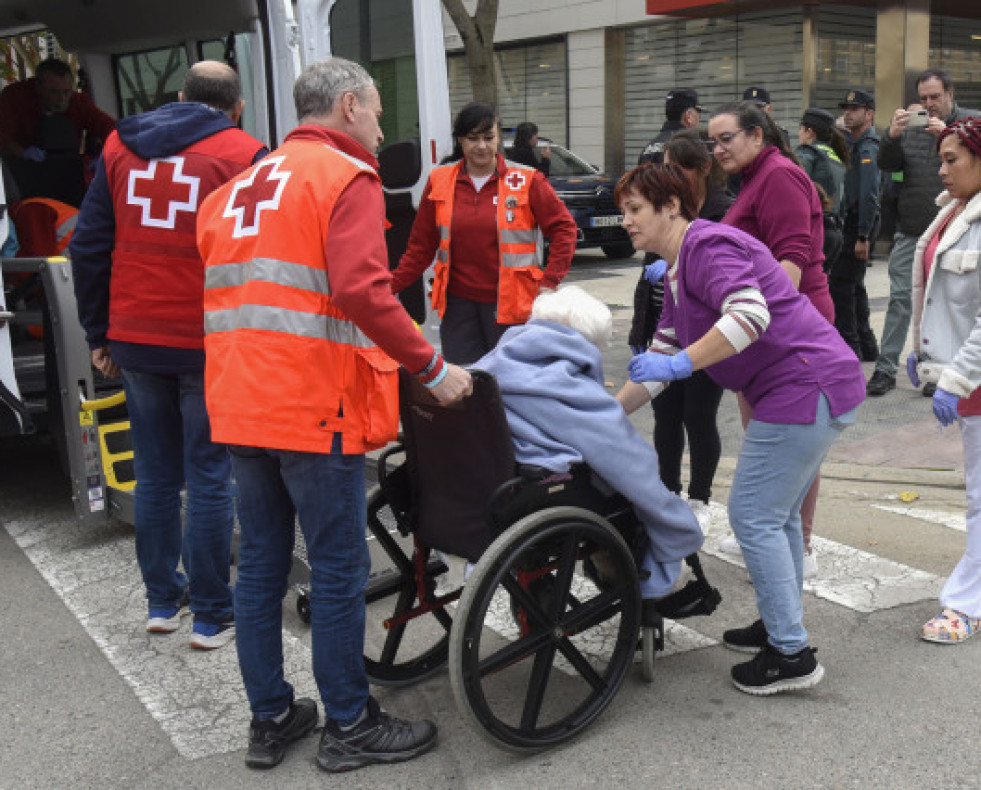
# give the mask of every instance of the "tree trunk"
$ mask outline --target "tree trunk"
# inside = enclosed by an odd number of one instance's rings
[[[497,64],[494,52],[494,35],[498,13],[499,0],[478,0],[473,17],[469,15],[462,0],[442,0],[443,5],[459,32],[464,46],[474,100],[490,103],[496,107],[498,102],[498,81]]]

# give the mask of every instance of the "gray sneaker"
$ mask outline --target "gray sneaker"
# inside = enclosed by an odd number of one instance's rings
[[[429,720],[407,721],[393,717],[381,711],[376,700],[369,696],[366,717],[349,730],[344,730],[334,721],[329,720],[325,723],[317,756],[318,766],[328,772],[341,772],[354,770],[371,764],[382,763],[395,763],[410,760],[425,753],[435,745],[437,738],[437,727]]]

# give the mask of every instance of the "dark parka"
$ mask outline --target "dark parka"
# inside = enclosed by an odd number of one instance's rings
[[[938,171],[941,163],[937,148],[937,138],[920,128],[905,130],[898,138],[893,138],[887,133],[883,136],[878,156],[879,168],[889,172],[903,172],[903,177],[898,199],[898,230],[908,236],[919,237],[937,214],[936,198],[943,189]],[[945,121],[948,126],[963,118],[981,115],[977,110],[962,109],[955,103],[953,111]]]

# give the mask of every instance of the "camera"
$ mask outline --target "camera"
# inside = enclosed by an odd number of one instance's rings
[[[926,109],[910,111],[909,115],[908,128],[921,128],[927,126],[929,115]]]

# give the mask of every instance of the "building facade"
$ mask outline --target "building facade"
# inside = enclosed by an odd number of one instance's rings
[[[544,135],[564,144],[609,173],[620,173],[634,164],[640,151],[663,123],[664,96],[673,87],[694,87],[707,110],[737,98],[749,85],[762,85],[770,91],[775,120],[794,135],[803,109],[812,104],[834,112],[847,87],[875,89],[878,97],[877,127],[885,127],[894,107],[914,101],[912,74],[928,66],[945,68],[954,80],[959,104],[981,108],[981,8],[969,3],[956,7],[963,16],[932,12],[925,0],[913,0],[900,4],[883,0],[867,5],[820,3],[796,6],[777,2],[747,4],[670,0],[590,0],[501,0],[496,42],[500,79],[498,88],[502,121],[506,126],[532,119]],[[445,24],[452,107],[455,111],[470,98],[470,84],[458,34],[447,16]],[[690,14],[686,17],[649,15],[648,9]]]

